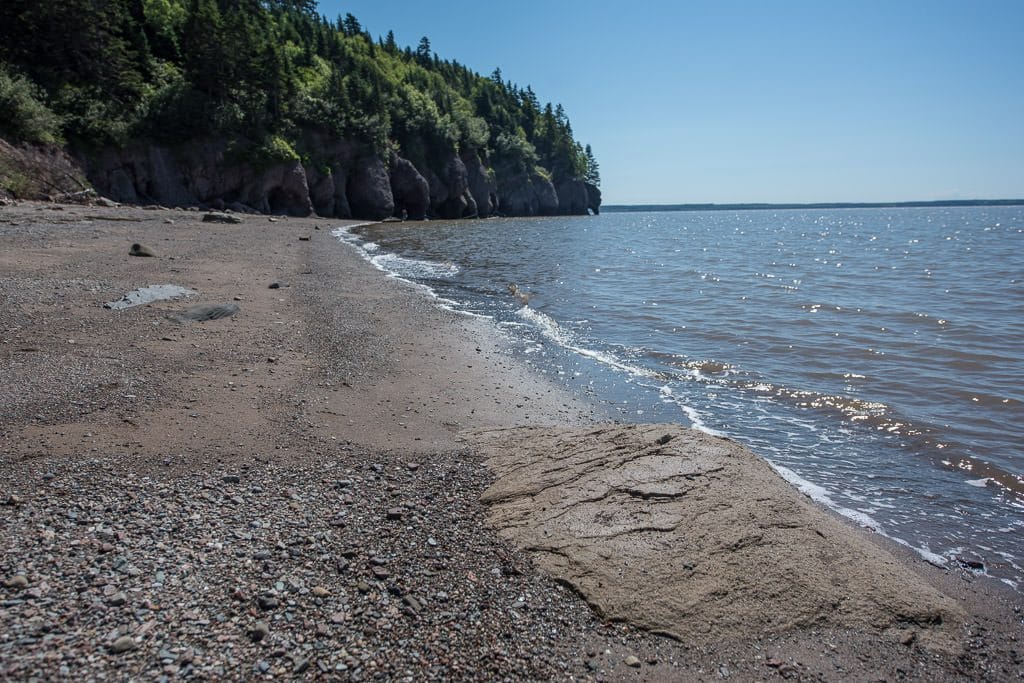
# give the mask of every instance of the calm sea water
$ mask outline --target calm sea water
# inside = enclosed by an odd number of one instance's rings
[[[987,574],[1024,588],[1024,207],[975,208],[616,213],[590,217],[384,224],[337,233],[381,269],[429,288],[442,304],[492,319],[513,340],[514,352],[557,380],[605,405],[614,418],[626,421],[677,421],[736,439],[752,448],[807,494],[864,525],[908,545],[936,564],[983,560]]]

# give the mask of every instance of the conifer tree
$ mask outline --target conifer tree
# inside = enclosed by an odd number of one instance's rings
[[[586,173],[584,179],[588,182],[596,186],[600,186],[600,180],[599,165],[592,151],[591,145],[589,143],[585,145]]]
[[[425,66],[431,64],[431,56],[432,52],[431,48],[431,44],[427,36],[423,36],[420,41],[416,51],[416,57],[421,64]]]
[[[378,152],[394,148],[421,166],[470,148],[477,151],[488,167],[548,175],[557,183],[567,179],[599,179],[593,152],[577,143],[562,105],[541,107],[534,91],[505,80],[499,67],[487,77],[435,54],[426,35],[413,47],[399,48],[392,31],[375,40],[350,12],[331,22],[316,13],[314,0],[0,0],[0,75],[52,113],[45,128],[49,138],[110,144],[152,138],[171,145],[205,136],[214,136],[239,149],[273,140],[298,154],[315,158],[316,150],[302,148],[304,137],[315,127]]]

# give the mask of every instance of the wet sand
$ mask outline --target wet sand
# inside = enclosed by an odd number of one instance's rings
[[[887,562],[899,559],[899,572],[857,568],[892,593],[911,583],[933,602],[906,611],[903,624],[815,619],[764,627],[773,604],[753,605],[759,628],[723,627],[730,601],[720,598],[706,615],[724,635],[713,643],[629,614],[664,614],[662,598],[638,592],[630,613],[601,611],[600,601],[550,567],[529,546],[495,530],[495,512],[479,499],[501,473],[469,434],[498,433],[496,450],[515,461],[529,454],[505,429],[547,427],[562,440],[605,416],[509,357],[503,340],[487,322],[439,309],[416,288],[384,276],[329,234],[339,221],[248,216],[238,225],[202,223],[197,212],[25,204],[0,208],[0,355],[0,533],[0,678],[107,676],[140,679],[192,674],[237,679],[277,675],[351,679],[500,678],[648,679],[805,677],[831,679],[911,678],[1019,678],[1020,596],[972,575],[939,570],[845,523],[828,527],[832,543],[874,544]],[[101,307],[136,288],[175,284],[197,294],[116,311]],[[203,304],[238,306],[235,314],[201,322],[178,322],[184,309]],[[778,604],[803,600],[799,591],[787,592],[785,562],[765,563]],[[807,551],[796,535],[762,546],[761,553],[792,556]],[[944,614],[940,639],[926,637],[939,625],[919,616]],[[129,256],[132,243],[146,245],[155,257]],[[787,485],[775,476],[765,494]],[[677,636],[654,635],[634,623]]]

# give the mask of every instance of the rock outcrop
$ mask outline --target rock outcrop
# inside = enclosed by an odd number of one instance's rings
[[[216,143],[193,143],[173,152],[157,145],[134,145],[118,150],[108,149],[95,156],[85,157],[85,164],[90,180],[101,194],[123,203],[157,203],[170,206],[201,205],[238,206],[262,213],[307,216],[313,212],[305,170],[299,161],[284,161],[261,166],[227,159],[224,146]]]
[[[394,215],[395,205],[388,170],[383,161],[377,156],[364,157],[357,162],[348,180],[347,189],[347,199],[354,217],[372,220],[382,220]]]
[[[966,618],[958,605],[856,530],[815,506],[753,453],[738,444],[675,425],[594,425],[586,427],[521,428],[467,433],[468,442],[482,454],[498,479],[481,497],[490,507],[488,519],[500,536],[530,553],[539,568],[575,588],[605,620],[624,620],[689,643],[715,643],[727,638],[772,636],[796,628],[870,629],[897,640],[913,624],[919,644],[943,649],[953,643]]]
[[[58,197],[90,193],[86,184],[87,174],[76,159],[69,155],[65,149],[56,145],[12,145],[0,138],[0,200],[6,196],[28,199],[44,199],[54,196]]]
[[[591,183],[585,183],[588,196],[588,202],[587,207],[594,215],[598,215],[600,212],[600,206],[602,198],[600,189],[595,185]]]
[[[558,211],[559,204],[558,195],[550,179],[536,171],[523,173],[508,179],[499,179],[499,207],[502,214],[517,216],[530,216],[553,215]]]
[[[498,209],[497,185],[495,181],[493,171],[489,171],[475,151],[470,151],[462,154],[461,159],[466,169],[467,175],[468,189],[475,203],[478,217],[485,218],[495,214]]]
[[[313,167],[307,167],[305,170],[310,197],[315,213],[320,216],[329,217],[335,217],[335,179],[332,167],[320,170]]]
[[[478,213],[477,203],[469,189],[469,176],[466,166],[460,157],[454,154],[446,159],[439,174],[428,169],[427,178],[430,188],[431,210],[435,217],[445,219],[476,217]]]
[[[412,220],[424,220],[427,216],[431,201],[429,184],[409,160],[395,156],[392,160],[390,174],[391,189],[393,194],[395,207],[395,216]]]
[[[244,182],[237,201],[244,205],[251,206],[261,213],[297,216],[308,216],[314,212],[306,179],[305,169],[298,160],[273,165],[247,182]]]
[[[588,208],[589,198],[586,184],[580,180],[569,179],[561,182],[555,187],[558,200],[558,213],[564,215],[586,215]]]
[[[556,186],[543,169],[491,169],[476,150],[446,156],[438,164],[423,168],[395,154],[387,162],[362,147],[317,131],[307,131],[303,143],[311,159],[306,163],[296,160],[259,164],[229,153],[224,144],[216,141],[198,141],[172,149],[146,142],[79,155],[87,176],[99,193],[121,203],[151,203],[169,206],[199,206],[242,213],[258,213],[381,220],[393,216],[419,220],[427,218],[453,219],[496,216],[584,215],[598,212],[601,199],[597,187],[574,179],[560,179]]]

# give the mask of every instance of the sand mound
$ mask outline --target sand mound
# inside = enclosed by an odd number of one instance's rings
[[[808,626],[878,630],[944,648],[951,642],[946,636],[963,617],[956,605],[855,530],[817,507],[778,476],[764,461],[736,443],[673,425],[612,425],[586,428],[525,428],[471,432],[467,436],[500,477],[482,496],[492,506],[489,519],[502,536],[534,554],[538,566],[575,587],[604,618],[622,620],[690,642],[708,642],[770,634]]]

